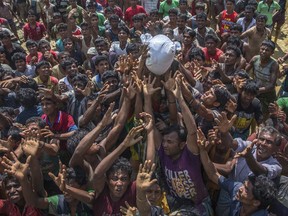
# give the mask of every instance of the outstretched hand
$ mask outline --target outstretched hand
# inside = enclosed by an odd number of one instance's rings
[[[141,140],[143,139],[143,137],[139,135],[144,128],[141,124],[140,126],[134,127],[131,129],[123,142],[126,147],[128,147],[132,146],[137,143]]]
[[[144,165],[140,164],[139,169],[137,176],[136,183],[137,188],[141,188],[140,189],[145,191],[149,188],[155,183],[157,182],[157,179],[155,179],[151,180],[151,177],[156,168],[155,163],[153,163],[149,160],[148,162],[147,159],[144,163]]]
[[[256,139],[254,140],[253,141],[250,145],[249,145],[241,152],[237,153],[234,157],[234,159],[236,159],[242,157],[246,158],[252,155],[252,151],[254,146],[257,142],[258,140]]]
[[[40,145],[39,137],[32,137],[28,136],[26,139],[22,139],[21,145],[22,149],[26,156],[32,156],[34,157],[38,155],[40,151],[41,150]]]
[[[27,174],[29,166],[30,160],[31,160],[31,156],[28,157],[25,163],[26,164],[21,163],[17,158],[14,152],[12,152],[11,151],[10,156],[13,160],[13,161],[4,156],[2,161],[1,163],[4,168],[5,166],[5,170],[4,171],[18,179],[19,181],[24,179]]]
[[[214,129],[218,129],[221,133],[227,133],[232,127],[237,117],[237,115],[233,115],[233,116],[230,121],[227,117],[227,114],[225,112],[221,112],[221,115],[218,115],[215,119],[215,123],[216,121],[217,126],[214,126]]]
[[[120,210],[123,216],[135,216],[137,212],[137,208],[135,207],[130,206],[128,202],[126,200],[125,202],[126,208],[122,206],[120,206]]]
[[[104,115],[101,122],[102,122],[103,126],[106,127],[106,126],[111,124],[115,118],[116,118],[117,114],[112,114],[113,110],[115,106],[115,102],[114,102],[112,103],[111,103],[108,109]]]
[[[151,76],[150,74],[148,78],[146,77],[144,78],[143,85],[143,92],[145,96],[152,96],[156,91],[161,90],[161,87],[159,87],[155,88],[154,85],[156,81],[156,77],[154,77],[154,78],[151,82]]]
[[[49,172],[48,174],[59,188],[62,192],[65,192],[66,190],[66,167],[64,164],[63,166],[60,160],[59,161],[59,171],[58,176],[55,176],[53,173]]]
[[[144,119],[143,127],[144,127],[147,132],[150,132],[152,130],[153,126],[153,120],[151,115],[150,114],[145,112],[142,112],[139,114],[142,119]]]

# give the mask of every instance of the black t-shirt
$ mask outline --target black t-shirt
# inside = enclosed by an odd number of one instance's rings
[[[260,100],[255,97],[250,105],[246,108],[242,107],[241,102],[241,98],[240,100],[241,95],[240,94],[234,95],[237,101],[237,108],[235,113],[237,116],[237,118],[234,124],[235,131],[238,135],[239,133],[244,135],[247,131],[249,131],[252,120],[255,119],[257,123],[261,122],[263,119],[262,107],[260,101]]]

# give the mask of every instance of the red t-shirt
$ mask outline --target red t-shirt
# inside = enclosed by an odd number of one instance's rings
[[[23,212],[21,213],[17,205],[8,200],[0,200],[0,213],[1,215],[14,216],[41,216],[43,215],[39,209],[29,206],[25,206]]]
[[[131,186],[128,186],[127,190],[121,199],[117,202],[115,202],[111,200],[108,187],[106,185],[102,192],[96,200],[93,206],[94,215],[96,216],[109,215],[123,215],[120,211],[120,206],[124,206],[125,208],[125,201],[127,201],[130,205],[131,206],[136,206],[136,183],[134,180],[134,182],[129,185]]]
[[[45,35],[43,34],[46,32],[46,28],[45,27],[42,23],[38,22],[36,22],[36,27],[34,28],[31,27],[29,23],[26,23],[23,28],[24,34],[24,38],[27,38],[32,40],[37,41],[41,40]]]
[[[204,53],[205,59],[205,66],[211,66],[212,64],[212,59],[216,60],[218,62],[220,57],[223,53],[223,51],[217,48],[216,49],[216,53],[214,55],[210,55],[208,52],[206,47],[202,48],[202,49]]]
[[[129,23],[129,25],[131,28],[133,24],[132,19],[133,16],[140,13],[145,13],[147,15],[146,11],[145,10],[142,6],[138,5],[136,5],[136,8],[129,7],[126,11],[125,14],[124,20]]]
[[[232,14],[228,14],[227,11],[228,10],[224,10],[221,15],[221,23],[220,32],[221,34],[225,32],[230,32],[230,29],[233,24],[236,23],[238,14],[237,14],[234,10]]]
[[[42,60],[43,54],[41,52],[37,52],[37,62],[36,63],[40,62]],[[31,62],[32,57],[29,53],[26,57],[26,64],[30,64]]]

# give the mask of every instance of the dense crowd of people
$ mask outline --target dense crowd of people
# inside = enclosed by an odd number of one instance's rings
[[[19,216],[37,215],[154,216],[164,215],[231,216],[288,216],[288,92],[288,65],[284,63],[288,58],[288,53],[275,59],[274,52],[285,20],[286,0],[224,0],[44,0],[0,0],[0,208],[0,215]]]

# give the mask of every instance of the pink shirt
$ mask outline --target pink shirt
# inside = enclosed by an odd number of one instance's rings
[[[45,35],[46,30],[45,26],[41,23],[40,22],[36,22],[36,27],[34,28],[31,27],[29,23],[26,23],[23,28],[24,34],[24,39],[30,39],[36,41],[38,41],[42,39]]]

